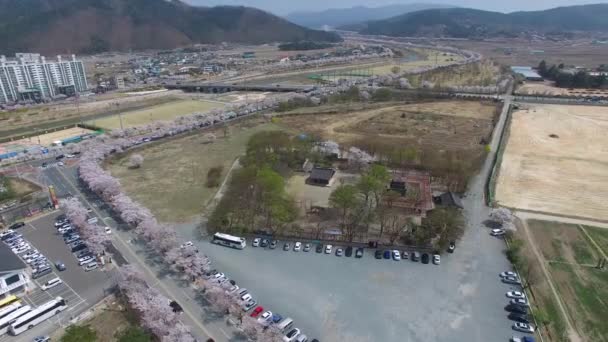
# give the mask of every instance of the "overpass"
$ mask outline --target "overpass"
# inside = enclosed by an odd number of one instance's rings
[[[235,91],[267,92],[301,92],[308,93],[316,88],[313,86],[302,86],[292,85],[288,86],[278,85],[267,85],[235,84],[225,84],[219,83],[215,84],[199,83],[186,83],[184,84],[169,84],[165,85],[166,88],[172,90],[174,89],[189,92],[218,93],[225,93]]]

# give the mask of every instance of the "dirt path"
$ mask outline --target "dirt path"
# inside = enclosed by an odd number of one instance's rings
[[[591,237],[583,226],[579,224],[578,226],[587,238],[595,247],[598,251],[604,258],[608,260],[608,257],[604,250],[598,245],[592,237]]]
[[[527,220],[520,217],[521,219],[526,238],[529,243],[534,254],[539,261],[542,271],[548,283],[555,300],[558,305],[565,322],[567,326],[567,331],[568,337],[571,342],[581,342],[583,341],[579,335],[574,328],[572,323],[558,292],[554,284],[550,273],[546,267],[546,261],[540,252],[538,247],[528,227]]]
[[[535,219],[538,220],[556,222],[566,223],[573,224],[590,226],[608,229],[608,223],[591,220],[580,219],[557,216],[546,214],[536,213],[525,211],[521,211],[517,210],[514,214],[523,220]]]

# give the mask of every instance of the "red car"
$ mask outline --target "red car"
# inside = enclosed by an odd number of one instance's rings
[[[250,315],[252,317],[256,317],[262,313],[264,309],[262,306],[257,306],[252,312]]]

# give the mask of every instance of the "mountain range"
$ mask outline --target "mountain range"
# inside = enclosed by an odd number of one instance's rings
[[[306,40],[335,42],[342,39],[334,33],[313,30],[299,26],[269,13],[253,8],[238,6],[198,7],[189,5],[177,0],[0,0],[0,49],[3,54],[26,51],[32,51],[45,54],[66,53],[95,53],[105,51],[117,51],[151,49],[167,49],[199,43],[239,42],[255,44],[282,41]]]
[[[345,29],[354,30],[364,34],[400,36],[454,37],[459,38],[484,38],[501,36],[512,37],[533,34],[552,34],[556,35],[575,32],[608,32],[608,4],[595,4],[578,6],[560,7],[542,11],[515,12],[506,14],[502,13],[463,8],[433,9],[419,11],[405,14],[382,20],[368,22],[363,25],[341,27]]]
[[[371,8],[369,7],[359,6],[348,8],[340,8],[332,9],[316,12],[295,12],[286,16],[286,19],[296,24],[311,28],[322,28],[326,26],[334,28],[343,26],[363,23],[368,21],[386,19],[394,16],[422,10],[440,8],[448,8],[453,6],[425,3],[413,3],[411,4],[397,4]]]

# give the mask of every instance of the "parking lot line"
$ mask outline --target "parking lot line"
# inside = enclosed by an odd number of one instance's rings
[[[34,227],[36,226],[34,226],[30,223],[29,222],[25,224],[30,227],[34,230],[36,230],[38,229]]]

